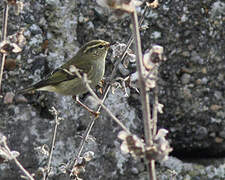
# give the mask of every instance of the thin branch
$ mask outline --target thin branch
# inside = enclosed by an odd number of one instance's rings
[[[49,156],[47,168],[47,172],[45,173],[43,178],[44,180],[48,179],[48,176],[51,170],[51,163],[53,155],[53,153],[55,146],[56,139],[57,129],[59,125],[59,121],[62,120],[62,119],[58,117],[58,113],[56,109],[53,106],[51,110],[55,117],[55,125],[53,134],[52,139],[51,148]]]
[[[149,164],[148,163],[149,174],[150,172],[149,176],[150,180],[156,180],[157,179],[156,176],[155,162],[155,160],[150,160],[152,161],[148,162]]]
[[[95,117],[89,122],[88,126],[85,131],[79,146],[78,149],[78,151],[75,157],[72,161],[67,164],[67,168],[65,169],[71,169],[72,167],[73,166],[74,166],[81,155],[82,152],[86,141],[87,141],[88,137],[95,122],[95,120],[99,117]],[[105,93],[104,94],[103,100],[102,101],[104,102],[107,96],[111,86],[109,86],[109,87]],[[99,106],[97,110],[97,113],[100,112],[101,108],[101,106]],[[72,171],[71,174],[69,175],[72,175]]]
[[[116,75],[116,71],[118,68],[119,63],[122,62],[125,57],[126,57],[127,51],[131,45],[134,39],[133,36],[131,36],[128,41],[127,45],[120,59],[120,61],[116,61],[116,62],[112,71],[110,78],[109,83],[105,89],[104,94],[104,98],[103,96],[102,102],[104,103],[105,100],[107,96],[110,89],[111,89],[111,85],[110,84],[112,80],[113,80]],[[80,155],[83,149],[83,147],[88,136],[93,126],[96,119],[97,118],[93,118],[91,122],[89,124],[85,132],[81,142],[79,146],[77,155],[75,159],[76,161],[77,157],[80,157]],[[148,7],[146,5],[143,13],[141,18],[139,22],[139,25],[141,25],[144,19],[144,17],[147,11]],[[97,112],[100,112],[101,108],[101,106],[99,106]]]
[[[5,6],[3,16],[3,23],[2,32],[2,36],[1,40],[3,41],[6,40],[7,32],[8,15],[8,11],[9,7],[7,2],[6,1],[4,2]],[[6,56],[6,54],[2,54],[1,60],[0,77],[0,92],[1,90],[1,86],[3,73],[4,67]]]
[[[112,83],[111,82],[114,78],[116,74],[116,71],[118,67],[119,63],[123,61],[127,54],[127,51],[130,47],[134,40],[134,39],[133,35],[131,35],[128,41],[125,49],[122,55],[121,56],[120,60],[115,62],[114,68],[112,72],[110,77],[110,81],[108,82]],[[149,6],[145,5],[145,8],[143,13],[139,21],[139,26],[141,26],[141,24],[142,24],[146,13],[148,9],[148,7]]]
[[[157,116],[158,112],[158,102],[159,104],[158,99],[158,89],[157,80],[156,83],[154,90],[154,99],[153,114],[153,136],[156,135],[157,129],[157,124],[158,114]],[[158,74],[158,70],[156,73],[157,73],[156,76],[157,78]]]
[[[139,28],[138,23],[138,19],[137,14],[135,9],[134,7],[134,11],[131,15],[133,28],[133,32],[135,39],[135,46],[137,61],[136,61],[138,73],[139,75],[139,84],[141,97],[143,116],[144,121],[145,141],[147,146],[153,145],[152,144],[152,124],[150,109],[149,95],[146,90],[145,83],[145,79],[143,76],[143,68],[142,55],[141,42]],[[148,168],[149,176],[147,177],[151,180],[156,180],[155,167],[154,161],[148,162],[146,159],[146,163]]]
[[[151,128],[152,130],[151,124],[150,109],[149,96],[146,90],[145,85],[145,79],[143,76],[144,68],[142,60],[143,59],[142,55],[141,42],[139,29],[138,24],[138,18],[136,12],[136,10],[133,11],[132,15],[133,33],[135,38],[135,42],[136,48],[135,47],[136,52],[136,56],[137,60],[136,59],[138,73],[139,75],[139,84],[140,88],[141,98],[143,113],[144,120],[145,132],[146,143],[147,145],[151,145],[152,141],[152,137]]]
[[[82,139],[82,141],[78,149],[77,157],[80,157],[82,151],[85,143],[88,137],[93,126],[95,121],[98,117],[96,117],[92,119],[90,123],[89,123],[87,128]],[[110,85],[109,87],[105,93],[104,92],[104,96],[102,100],[104,102],[107,96],[110,89]],[[101,109],[101,106],[99,106],[97,110],[97,113],[99,113]]]
[[[86,87],[90,93],[96,100],[101,106],[112,118],[118,125],[120,125],[121,128],[128,133],[131,134],[130,132],[122,122],[117,118],[115,117],[117,116],[113,115],[113,113],[103,104],[102,100],[98,98],[98,97],[90,86],[87,80],[87,76],[86,78],[85,76],[83,81],[85,82]]]
[[[30,173],[25,169],[17,159],[11,152],[5,140],[3,143],[5,148],[8,152],[13,160],[14,160],[17,165],[22,171],[30,180],[34,180],[34,179]]]
[[[5,6],[3,16],[3,23],[2,32],[2,36],[1,40],[4,41],[2,40],[6,40],[7,32],[8,17],[8,13],[9,7],[7,2],[4,2]]]
[[[91,81],[87,79],[87,75],[85,74],[84,73],[84,77],[82,77],[78,69],[75,66],[73,67],[77,76],[84,82],[86,87],[90,93],[96,100],[101,106],[112,118],[118,125],[120,125],[123,130],[130,134],[129,130],[125,127],[119,119],[115,117],[111,111],[103,104],[102,100],[98,98],[98,97],[91,87],[90,88],[89,82]]]
[[[101,102],[104,103],[105,100],[108,94],[110,89],[111,89],[111,83],[114,78],[116,75],[116,71],[118,68],[119,63],[122,62],[125,57],[126,57],[127,51],[131,45],[134,39],[133,36],[131,36],[123,53],[120,59],[120,61],[116,61],[116,62],[112,71],[109,82],[105,89],[104,90],[104,96]],[[67,169],[71,169],[71,165],[74,165],[79,157],[80,157],[82,151],[84,147],[86,141],[95,122],[96,118],[97,117],[93,118],[86,129],[80,144],[78,150],[77,154],[73,161],[68,163],[67,165]],[[141,18],[139,22],[140,26],[141,25],[144,19],[144,17],[147,11],[148,7],[146,5],[143,13]],[[101,104],[98,108],[97,112],[101,112],[100,111],[102,107]],[[81,76],[78,78],[82,78]],[[72,176],[72,171],[71,174]]]
[[[112,86],[108,86],[108,87],[102,100],[98,98],[98,97],[92,89],[89,84],[88,81],[87,77],[85,75],[87,74],[84,74],[84,77],[81,76],[79,72],[80,71],[75,71],[76,75],[81,79],[82,79],[86,86],[86,87],[90,93],[96,100],[100,105],[98,108],[97,112],[101,112],[100,111],[102,107],[112,118],[115,122],[121,126],[123,130],[130,134],[130,132],[123,124],[120,120],[113,115],[113,113],[102,103],[104,102],[111,87]],[[75,165],[77,161],[80,156],[84,146],[85,142],[86,141],[93,126],[95,121],[98,117],[96,117],[92,119],[92,120],[89,124],[84,134],[84,136],[79,146],[78,151],[78,152],[75,158],[72,162],[67,165],[67,169],[71,169],[71,165]],[[71,172],[70,176],[74,175],[73,174],[73,172]]]

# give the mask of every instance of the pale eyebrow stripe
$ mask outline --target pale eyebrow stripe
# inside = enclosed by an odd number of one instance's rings
[[[83,52],[85,53],[90,49],[97,47],[101,45],[105,46],[107,44],[103,43],[99,43],[95,45],[93,45],[91,46],[86,48]]]

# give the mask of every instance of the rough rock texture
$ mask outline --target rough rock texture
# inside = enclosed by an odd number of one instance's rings
[[[177,179],[224,179],[225,166],[220,163],[225,152],[225,93],[225,39],[225,3],[221,1],[210,1],[166,0],[161,2],[159,8],[147,12],[143,24],[149,27],[141,32],[143,52],[153,44],[159,44],[164,47],[167,60],[160,68],[159,87],[159,100],[164,106],[164,113],[159,116],[158,126],[169,129],[169,139],[174,150],[173,155],[183,159],[188,158],[194,159],[194,163],[184,163],[176,159],[172,158],[159,166],[157,172],[160,179],[172,179],[168,168],[177,172]],[[9,12],[8,35],[14,34],[20,27],[26,27],[25,36],[28,42],[20,54],[13,54],[7,57],[16,62],[16,68],[10,68],[4,71],[3,77],[2,92],[3,97],[0,103],[0,132],[7,136],[10,148],[20,152],[19,160],[29,172],[35,173],[39,167],[45,166],[47,157],[37,152],[35,148],[44,144],[50,145],[54,128],[54,118],[49,111],[53,105],[64,119],[60,124],[57,135],[56,145],[53,157],[51,179],[69,179],[60,172],[60,164],[65,163],[74,156],[84,131],[90,119],[89,114],[73,102],[72,98],[45,92],[25,95],[17,95],[16,91],[38,81],[52,70],[73,56],[82,44],[93,39],[103,39],[113,43],[117,41],[122,43],[126,43],[131,33],[129,16],[118,20],[108,11],[104,10],[91,0],[67,0],[63,1],[55,0],[38,0],[34,1],[24,0],[24,11],[17,17],[11,7]],[[120,150],[120,142],[117,138],[117,134],[121,130],[118,126],[103,110],[91,133],[95,140],[88,140],[84,152],[90,150],[95,153],[95,158],[88,163],[85,172],[80,176],[87,180],[112,179],[118,180],[133,179],[145,179],[146,170],[142,160],[135,160],[128,155],[123,155]],[[138,94],[129,89],[129,97],[124,97],[124,91],[120,89],[109,95],[105,103],[120,120],[133,132],[143,138],[143,127],[141,119],[141,105]],[[0,179],[19,179],[20,172],[13,162],[0,164]],[[111,57],[111,53],[108,54],[106,68],[106,77],[110,75],[113,66]],[[204,159],[217,157],[221,160],[203,163],[197,159],[200,157]],[[87,95],[82,98],[88,105],[93,105],[91,97]],[[2,24],[3,5],[0,1],[0,27]],[[138,8],[139,15],[144,8]],[[118,77],[124,74],[118,71]]]

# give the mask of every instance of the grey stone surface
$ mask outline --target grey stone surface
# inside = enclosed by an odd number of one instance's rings
[[[222,157],[225,151],[224,138],[225,120],[225,42],[224,38],[225,34],[225,3],[221,1],[177,1],[166,0],[161,2],[159,8],[148,11],[143,23],[150,28],[141,31],[143,52],[150,48],[152,44],[159,44],[164,47],[167,60],[160,68],[159,83],[159,100],[164,106],[164,114],[159,115],[158,125],[169,130],[168,136],[174,151],[173,155],[182,158],[195,158],[194,162],[186,163],[171,157],[166,163],[156,167],[159,179],[171,179],[168,168],[177,172],[176,179],[224,179],[224,163]],[[69,179],[58,170],[61,163],[65,163],[74,156],[84,131],[91,118],[86,111],[75,104],[71,97],[64,97],[53,93],[39,92],[18,98],[16,91],[38,81],[52,70],[65,62],[74,55],[81,45],[92,39],[103,39],[113,43],[117,41],[122,43],[126,43],[131,33],[129,16],[122,19],[115,19],[108,10],[104,10],[93,1],[87,0],[67,0],[63,1],[43,0],[32,1],[24,0],[24,10],[19,16],[15,15],[10,7],[8,31],[9,35],[15,32],[21,27],[26,27],[25,35],[28,42],[20,54],[13,54],[9,57],[17,60],[17,68],[11,71],[4,71],[2,89],[3,98],[0,103],[0,131],[7,136],[10,148],[20,152],[19,160],[29,172],[35,173],[39,167],[46,165],[47,158],[34,149],[44,144],[50,145],[54,126],[54,119],[49,110],[53,105],[64,119],[60,124],[57,135],[57,139],[52,164],[53,170],[50,179]],[[142,160],[135,160],[128,155],[122,154],[120,150],[120,142],[117,138],[117,134],[121,129],[103,110],[91,133],[92,139],[88,140],[83,152],[94,151],[96,157],[87,164],[86,171],[81,175],[85,179],[99,180],[112,179],[118,180],[133,179],[146,179],[146,169]],[[136,92],[130,89],[129,97],[124,97],[124,89],[117,89],[114,94],[110,93],[105,103],[120,120],[133,132],[143,138],[143,126],[139,96]],[[0,164],[0,179],[19,179],[21,173],[14,162]],[[203,158],[213,157],[220,157],[219,162],[209,161],[207,165],[198,161],[199,156]],[[106,65],[106,78],[110,75],[113,66],[111,62],[109,52]],[[4,97],[9,93],[16,94],[12,103],[4,103]],[[0,5],[0,27],[2,24],[2,16],[3,8],[1,0]],[[89,97],[84,96],[82,100],[91,104]],[[125,75],[118,72],[118,77]],[[139,7],[139,13],[143,11]]]

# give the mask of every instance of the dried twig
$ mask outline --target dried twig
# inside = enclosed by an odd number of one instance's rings
[[[113,113],[102,103],[104,102],[111,87],[112,86],[108,86],[108,89],[107,89],[103,98],[103,100],[99,99],[98,97],[92,89],[89,84],[89,82],[86,76],[86,74],[85,73],[83,78],[79,72],[80,71],[75,71],[76,75],[81,79],[82,79],[86,86],[86,87],[91,94],[96,100],[100,105],[98,108],[97,112],[101,112],[100,111],[102,107],[112,118],[115,122],[121,126],[123,130],[130,134],[129,130],[125,127],[121,121],[113,115]],[[92,128],[97,117],[96,117],[92,119],[92,120],[89,124],[84,134],[84,136],[80,145],[78,149],[78,151],[77,155],[73,161],[67,165],[67,169],[70,169],[71,165],[77,164],[76,163],[77,159],[79,158],[84,146],[86,139],[87,139],[90,132]],[[72,176],[73,174],[73,170],[70,175]],[[72,67],[75,68],[77,67]]]
[[[17,159],[15,156],[16,155],[13,155],[7,144],[6,139],[5,137],[1,137],[0,141],[2,141],[2,144],[5,149],[6,151],[7,149],[7,154],[11,157],[9,158],[14,160],[16,164],[21,170],[25,175],[25,176],[31,180],[35,180],[34,179],[31,174],[27,171]]]
[[[158,98],[158,89],[157,80],[156,83],[154,90],[154,98],[153,113],[153,118],[152,116],[153,122],[153,136],[155,136],[157,131],[157,124],[158,114],[157,116],[158,112],[158,103],[159,105]]]
[[[102,100],[98,98],[98,97],[90,86],[87,79],[86,74],[84,74],[84,76],[83,80],[86,86],[86,87],[90,93],[96,100],[101,106],[112,118],[118,125],[120,125],[121,128],[125,131],[130,134],[129,130],[128,130],[117,117],[116,119],[116,115],[115,117],[112,112],[103,104]]]
[[[146,90],[145,83],[145,79],[143,76],[143,68],[144,70],[142,59],[142,55],[141,44],[139,28],[138,23],[138,19],[135,8],[134,7],[134,11],[131,15],[133,27],[133,32],[135,39],[136,53],[137,61],[136,61],[138,73],[139,75],[139,82],[141,97],[142,106],[144,122],[145,140],[147,146],[153,145],[152,144],[153,139],[152,134],[152,120],[150,114],[151,111],[150,110],[149,95]],[[154,180],[156,180],[155,168],[155,164],[153,160],[149,163],[147,160],[146,162],[148,169],[149,175],[149,179]]]
[[[128,41],[127,45],[120,59],[120,61],[116,61],[116,62],[112,71],[109,82],[105,89],[103,94],[104,94],[102,101],[103,104],[111,88],[111,83],[113,79],[114,79],[116,75],[116,71],[118,68],[119,63],[122,62],[125,57],[126,57],[127,51],[131,45],[134,39],[133,36],[131,36]],[[93,126],[97,118],[96,117],[92,119],[88,125],[88,127],[86,129],[81,142],[79,146],[77,154],[75,158],[72,162],[73,163],[69,162],[67,165],[67,169],[71,169],[71,165],[75,164],[77,159],[80,157],[82,151],[86,141]],[[144,17],[147,11],[148,7],[146,5],[144,11],[144,12],[141,17],[139,23],[139,25],[141,25],[144,19]],[[97,112],[101,112],[100,111],[102,107],[101,105],[100,105],[97,110]]]
[[[1,41],[2,41],[6,40],[7,32],[8,15],[8,11],[9,7],[7,2],[5,1],[4,0],[5,9],[4,7],[3,20],[2,32],[2,36]],[[1,90],[1,85],[3,73],[6,56],[6,54],[2,54],[1,58],[1,62],[0,65],[1,63],[0,74],[0,92]]]
[[[88,126],[85,131],[80,144],[78,148],[78,151],[75,157],[72,161],[67,164],[67,169],[71,169],[74,164],[76,164],[77,159],[79,158],[83,150],[85,143],[87,140],[91,130],[95,122],[95,120],[99,117],[96,117],[92,118],[92,119],[88,125]],[[104,102],[110,89],[110,86],[104,94],[104,96],[102,100]],[[99,113],[101,109],[101,106],[99,106],[97,110],[97,113]],[[72,176],[72,171],[71,174]]]
[[[57,110],[53,107],[52,107],[51,111],[55,117],[55,125],[53,135],[52,137],[51,148],[49,156],[48,163],[46,171],[46,173],[44,173],[44,175],[43,180],[49,179],[48,178],[48,176],[51,170],[51,164],[53,153],[55,147],[55,143],[56,139],[57,130],[60,120],[61,120],[63,119],[59,117],[58,114]]]
[[[118,68],[119,63],[123,61],[127,54],[127,51],[130,47],[133,42],[134,38],[133,35],[131,35],[128,41],[125,49],[122,55],[121,56],[120,60],[115,62],[114,68],[111,74],[109,83],[111,83],[111,82],[114,78],[116,74],[116,71]],[[141,25],[144,19],[146,13],[148,9],[148,5],[147,7],[146,5],[143,13],[139,21],[139,26]]]
[[[93,126],[95,121],[98,117],[95,117],[95,119],[94,117],[88,125],[88,127],[87,127],[82,139],[82,141],[78,149],[77,157],[80,157],[82,151],[85,143],[88,137]],[[110,86],[105,93],[103,98],[102,101],[104,102],[107,96],[110,89]],[[99,113],[101,109],[101,106],[99,106],[97,110],[97,113]]]

